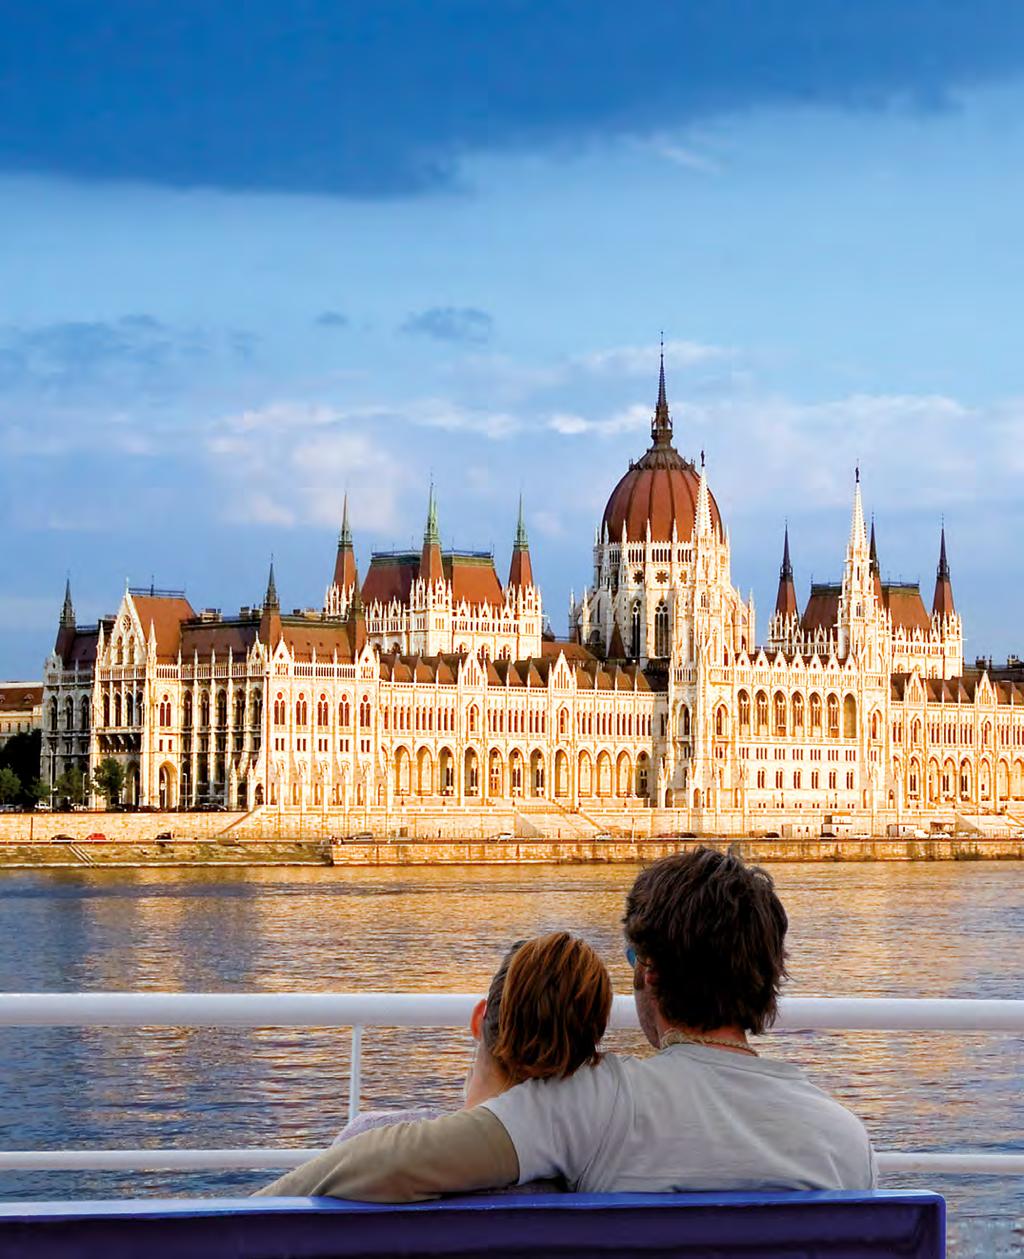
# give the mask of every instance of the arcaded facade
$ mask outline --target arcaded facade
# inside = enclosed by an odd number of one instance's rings
[[[90,769],[110,755],[126,768],[128,799],[165,808],[217,804],[240,809],[387,811],[539,801],[564,814],[655,808],[677,810],[676,825],[705,832],[785,825],[816,832],[823,814],[847,813],[858,828],[1024,813],[1024,670],[966,668],[943,533],[930,612],[917,585],[882,581],[874,534],[866,529],[858,474],[841,581],[814,585],[801,612],[785,536],[777,599],[764,642],[758,645],[754,608],[731,583],[729,536],[703,466],[682,458],[675,448],[662,368],[649,448],[613,489],[596,535],[592,584],[570,602],[568,639],[547,634],[521,508],[504,585],[489,552],[443,551],[432,488],[421,552],[375,554],[360,581],[346,503],[331,579],[321,608],[282,614],[272,568],[263,602],[228,619],[215,611],[196,612],[181,593],[129,588],[116,614],[86,628],[77,626],[69,590],[45,675],[43,773],[53,782],[70,762]]]

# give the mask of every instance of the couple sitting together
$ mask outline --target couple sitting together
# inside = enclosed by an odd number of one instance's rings
[[[564,932],[513,945],[470,1023],[477,1047],[462,1111],[444,1115],[422,1110],[364,1115],[349,1125],[333,1147],[258,1192],[268,1195],[324,1195],[381,1202],[412,1202],[446,1194],[526,1185],[590,1192],[865,1189],[876,1185],[875,1158],[863,1124],[791,1064],[763,1057],[746,1039],[772,1025],[785,968],[786,915],[768,873],[727,854],[703,849],[660,860],[641,872],[627,898],[623,929],[640,1027],[656,1053],[640,1058],[599,1051],[613,1002],[609,975],[592,947]]]

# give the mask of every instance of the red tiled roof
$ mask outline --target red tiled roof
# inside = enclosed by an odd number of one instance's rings
[[[806,633],[813,633],[819,629],[832,630],[837,624],[840,595],[841,591],[839,585],[812,585],[810,595],[801,620],[801,628]]]
[[[30,684],[6,682],[0,682],[0,708],[6,712],[18,712],[29,711],[41,704],[43,692],[42,684]]]
[[[401,603],[408,604],[411,587],[418,574],[419,556],[413,553],[399,555],[373,554],[362,588],[362,599],[365,606],[377,601],[386,604],[396,599]]]
[[[336,651],[339,660],[351,661],[353,657],[347,627],[336,622],[321,622],[283,616],[281,620],[282,637],[292,655],[298,660],[311,660],[314,652],[319,659],[331,659]]]
[[[473,606],[488,604],[499,608],[505,601],[501,585],[494,567],[493,558],[489,556],[468,556],[455,553],[444,556],[444,573],[447,580],[451,582],[453,602],[457,604],[464,601]]]
[[[221,658],[226,657],[229,651],[236,657],[245,656],[258,637],[259,618],[243,621],[209,622],[199,621],[183,625],[181,631],[181,648],[183,659],[196,653],[201,657],[208,657],[214,652]]]
[[[915,584],[882,583],[883,604],[890,614],[894,628],[901,628],[908,632],[918,628],[925,632],[931,630],[931,620],[921,598],[919,586]]]
[[[131,598],[136,610],[144,634],[148,636],[152,624],[156,635],[156,652],[158,660],[168,661],[176,659],[180,643],[182,622],[194,619],[196,615],[187,599],[179,596],[132,594]]]

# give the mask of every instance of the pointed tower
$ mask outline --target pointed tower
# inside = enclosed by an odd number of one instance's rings
[[[672,447],[672,422],[668,406],[665,375],[664,352],[664,344],[662,340],[660,355],[659,385],[656,406],[651,425],[652,445],[656,448],[663,449]]]
[[[264,611],[280,611],[280,603],[276,588],[275,572],[273,559],[271,559],[268,577],[268,582],[263,602],[263,607]]]
[[[367,632],[364,608],[358,584],[354,588],[353,595],[348,614],[347,625],[349,644],[354,658],[363,650],[367,641]]]
[[[346,492],[343,502],[343,515],[341,529],[339,535],[333,580],[333,584],[342,596],[346,596],[359,581],[349,520],[348,497]]]
[[[883,604],[883,593],[877,549],[874,517],[872,515],[869,551],[870,571],[872,577],[874,592],[880,608]]]
[[[955,609],[946,546],[944,524],[941,529],[940,542],[940,552],[933,599],[932,615],[941,618],[955,616]]]
[[[259,634],[261,640],[273,649],[281,639],[282,634],[280,608],[280,604],[277,592],[273,559],[271,559],[266,590],[263,600]]]
[[[855,485],[849,541],[847,549],[839,606],[839,653],[841,657],[866,647],[869,639],[877,628],[875,614],[875,595],[870,550],[864,515],[858,466],[855,475]]]
[[[526,589],[534,585],[528,538],[524,519],[522,494],[519,500],[517,525],[510,566],[508,584],[509,588]]]
[[[431,483],[428,502],[428,510],[418,575],[421,580],[431,585],[444,579],[437,511],[433,483]]]
[[[696,537],[705,537],[710,536],[713,530],[709,491],[707,481],[704,453],[701,450],[701,459],[697,503],[695,511],[695,518],[694,533]]]
[[[70,579],[67,578],[63,604],[60,616],[58,632],[54,649],[56,654],[63,660],[67,659],[67,655],[75,637],[76,619],[70,589]]]
[[[851,523],[849,546],[850,551],[859,554],[863,552],[868,552],[868,543],[861,492],[859,466],[855,470],[855,489]]]
[[[783,622],[798,618],[799,612],[795,589],[793,569],[791,563],[787,521],[784,534],[784,545],[775,610],[775,616]]]

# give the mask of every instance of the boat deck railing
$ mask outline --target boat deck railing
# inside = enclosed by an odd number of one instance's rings
[[[44,993],[0,994],[0,1027],[351,1028],[348,1111],[350,1119],[359,1114],[363,1042],[366,1029],[408,1027],[427,1029],[466,1027],[478,994],[316,993]],[[1024,1036],[1024,999],[790,997],[782,1000],[776,1028],[789,1031],[876,1031],[912,1033],[994,1033]],[[322,1149],[253,1147],[238,1149],[116,1149],[0,1150],[0,1170],[39,1171],[183,1171],[241,1169],[283,1169],[299,1165]],[[1024,1152],[935,1152],[886,1150],[878,1153],[879,1169],[886,1174],[1024,1175]],[[638,1029],[632,997],[616,996],[610,1026],[616,1029]]]

